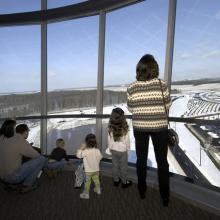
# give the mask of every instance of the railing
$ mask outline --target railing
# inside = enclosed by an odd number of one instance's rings
[[[201,125],[216,126],[220,126],[220,120],[207,120],[191,118],[184,118],[170,117],[169,120],[172,128],[174,128],[177,132],[181,136],[179,145],[169,151],[168,156],[168,161],[171,154],[172,161],[169,161],[170,167],[173,166],[176,171],[170,170],[176,174],[180,174],[188,178],[192,182],[210,188],[217,181],[210,182],[209,178],[204,170],[207,169],[208,163],[212,163],[219,172],[220,168],[220,154],[215,153],[220,151],[219,149],[213,150],[212,144],[210,140],[203,135],[204,137],[200,138],[202,135],[193,126],[201,127]],[[95,119],[89,126],[95,128],[96,119],[107,119],[111,116],[108,114],[70,114],[64,115],[31,116],[15,117],[14,119],[17,121],[37,121],[37,125],[40,130],[40,121],[44,119],[48,120],[52,119]],[[67,133],[75,133],[70,141],[72,150],[72,138],[75,145],[78,145],[77,138],[81,140],[84,135],[91,130],[86,123],[80,127],[87,126],[84,131],[83,128],[79,129],[73,125],[73,130],[69,129],[65,130],[65,129],[54,128],[50,129],[49,126],[47,132],[43,135],[53,135],[53,139],[56,137],[57,131],[61,137]],[[103,124],[105,124],[100,131],[95,131],[101,133],[103,138],[106,134],[106,125],[107,121],[105,120]],[[105,137],[101,143],[103,155],[108,158],[104,153],[107,145]],[[192,136],[194,140],[193,144],[187,144],[185,139],[190,138],[187,135]],[[131,153],[133,157],[132,163],[130,160],[130,164],[135,163],[136,159],[136,155],[134,149]],[[46,146],[46,154],[50,153],[51,149]],[[132,115],[126,115],[126,117],[129,121],[132,119]],[[6,118],[0,118],[0,125]],[[183,129],[187,132],[186,137],[183,138],[184,133]],[[62,120],[54,123],[66,123]],[[69,151],[69,155],[74,155],[73,151]],[[192,149],[196,154],[191,153],[189,149]],[[149,153],[151,154],[152,149],[149,149]],[[50,140],[49,145],[53,146]],[[132,129],[130,129],[132,133],[131,135],[133,135]],[[47,139],[51,140],[51,136]],[[185,149],[186,145],[191,145],[186,147]],[[130,125],[132,127],[131,122]]]
[[[53,114],[55,115],[49,115],[45,116],[41,115],[37,116],[30,116],[14,117],[15,120],[21,120],[40,119],[44,119],[61,118],[89,118],[102,119],[109,118],[110,116],[110,114],[72,114],[60,115],[62,114],[57,115]],[[214,120],[198,119],[194,117],[188,118],[173,117],[169,117],[169,121],[171,122],[190,123],[202,125],[213,125],[220,126],[220,120]],[[126,115],[127,120],[128,119],[132,119],[132,115]],[[5,120],[9,118],[0,118],[0,121],[4,121]],[[205,115],[201,117],[205,117],[210,115]]]

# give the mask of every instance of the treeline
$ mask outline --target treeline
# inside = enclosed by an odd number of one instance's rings
[[[95,109],[96,103],[96,98],[97,90],[93,89],[89,90],[83,90],[61,91],[53,91],[48,93],[48,112],[57,112],[74,108],[87,108],[94,107]],[[41,107],[41,97],[40,93],[34,93],[30,94],[16,94],[4,95],[0,96],[0,118],[7,117],[14,117],[39,114]],[[126,91],[121,91],[103,90],[103,102],[104,106],[109,105],[117,104],[126,102],[127,100]]]

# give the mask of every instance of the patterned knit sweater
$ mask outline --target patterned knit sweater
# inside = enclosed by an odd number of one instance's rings
[[[164,106],[162,93],[160,84],[159,80],[155,78],[151,80],[145,81],[135,81],[134,83],[130,84],[127,90],[127,103],[129,111],[133,114],[132,118],[133,126],[134,130],[151,132],[155,132],[167,129],[168,124]],[[162,88],[167,109],[168,111],[171,105],[171,101],[168,89],[164,81],[161,80]]]

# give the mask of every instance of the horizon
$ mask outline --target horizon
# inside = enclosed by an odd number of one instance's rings
[[[198,82],[206,80],[211,80],[203,83],[198,84],[200,85],[207,84],[219,83],[220,85],[220,82],[215,82],[215,80],[220,80],[220,77],[215,77],[217,78],[210,78],[192,79],[185,79],[176,81],[172,81],[176,83],[175,84],[175,86],[179,86],[177,85],[183,86],[182,82],[188,82],[186,85],[193,85],[195,84],[190,84],[188,83],[192,81],[198,81]],[[50,90],[49,89],[48,93],[53,92],[66,91],[70,91],[79,90],[77,91],[84,89],[83,91],[88,90],[97,90],[97,87],[88,86],[88,87],[69,88],[58,89]],[[0,92],[0,95],[17,94],[26,94],[39,93],[42,91],[38,90],[33,90],[31,91],[12,92],[6,92],[4,93]],[[103,91],[106,89],[104,88],[115,87],[126,87],[130,84],[119,84],[117,85],[106,85],[103,87]],[[178,82],[182,83],[180,84],[176,84]],[[171,91],[172,89],[172,83],[171,85]]]
[[[168,10],[168,1],[160,0],[148,0],[107,13],[106,18],[105,63],[104,87],[108,85],[123,84],[129,84],[135,80],[135,72],[136,64],[144,53],[152,53],[160,66],[160,78],[163,78],[165,61],[167,30]],[[212,0],[212,4],[207,0],[202,1],[194,0],[177,1],[177,5],[172,78],[172,82],[181,81],[187,79],[196,80],[202,78],[214,78],[219,77],[220,61],[220,46],[219,42],[220,30],[220,1],[216,0]],[[48,24],[48,33],[47,37],[48,47],[48,91],[69,89],[70,88],[77,88],[96,87],[97,82],[98,49],[99,19],[98,15],[84,18]],[[40,91],[40,54],[41,42],[40,25],[29,25],[27,26],[1,27],[0,32],[1,45],[0,46],[0,72],[2,85],[0,88],[0,93],[8,93],[28,91]],[[0,14],[36,10],[40,10],[40,2],[27,0],[17,1],[9,0],[0,2]],[[81,2],[80,0],[68,0],[60,1],[48,0],[48,8],[58,7],[62,5]]]

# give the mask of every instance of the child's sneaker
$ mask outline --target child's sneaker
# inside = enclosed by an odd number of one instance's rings
[[[101,193],[101,188],[99,187],[95,188],[94,187],[94,192],[98,194],[99,196]]]
[[[127,188],[132,185],[132,181],[130,180],[126,180],[126,183],[122,183],[122,188]]]
[[[83,199],[89,199],[89,193],[86,193],[84,192],[80,194],[80,198]]]
[[[121,182],[121,181],[120,177],[118,181],[114,181],[113,184],[115,187],[118,187]]]

